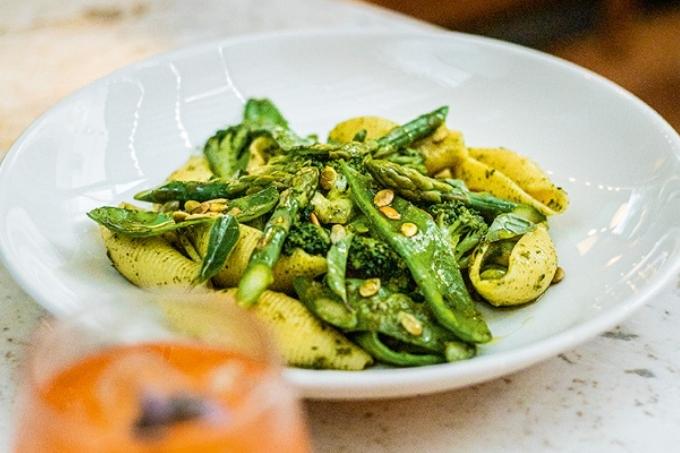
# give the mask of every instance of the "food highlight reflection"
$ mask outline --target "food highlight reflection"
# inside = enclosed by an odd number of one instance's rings
[[[306,452],[310,450],[302,412],[295,394],[282,379],[279,357],[265,328],[231,300],[202,293],[140,292],[142,296],[135,302],[107,301],[95,312],[82,313],[68,321],[49,320],[35,335],[24,371],[23,387],[19,402],[19,422],[15,442],[15,452],[178,452],[183,451],[220,452]]]

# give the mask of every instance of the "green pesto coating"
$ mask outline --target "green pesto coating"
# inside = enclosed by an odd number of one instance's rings
[[[296,219],[299,210],[306,207],[316,189],[319,178],[319,171],[315,168],[309,167],[302,170],[292,178],[291,186],[280,194],[278,205],[264,228],[263,235],[252,253],[245,271],[239,283],[237,299],[241,305],[248,306],[252,305],[273,281],[272,268],[279,258],[284,243],[292,224]]]
[[[385,286],[381,286],[377,293],[368,297],[362,296],[359,290],[364,281],[360,279],[347,279],[347,304],[343,302],[330,288],[319,282],[306,278],[299,278],[294,281],[294,286],[300,300],[313,312],[323,320],[347,332],[369,331],[388,336],[402,343],[409,344],[433,353],[444,355],[448,343],[461,342],[454,334],[439,325],[427,305],[414,302],[408,295],[390,290]],[[402,320],[406,316],[410,317],[421,327],[419,332],[409,331]]]
[[[404,260],[409,269],[414,280],[418,285],[433,313],[442,325],[466,342],[483,343],[491,340],[491,334],[481,315],[476,309],[466,287],[452,251],[433,219],[429,214],[401,198],[396,197],[391,206],[402,216],[400,220],[391,220],[382,215],[373,204],[373,193],[367,180],[355,170],[344,163],[341,168],[348,181],[353,199],[370,223],[374,233],[390,245]],[[406,237],[400,233],[400,225],[405,222],[415,223],[419,231],[414,237]]]

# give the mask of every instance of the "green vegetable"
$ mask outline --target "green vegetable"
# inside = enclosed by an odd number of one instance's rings
[[[342,159],[355,160],[359,161],[372,153],[376,156],[386,156],[394,153],[401,148],[409,145],[415,141],[430,134],[445,121],[448,111],[448,107],[442,107],[434,111],[423,115],[401,126],[396,127],[383,137],[377,140],[364,143],[363,139],[342,144],[333,143],[329,144],[318,143],[310,144],[297,144],[292,146],[286,139],[280,147],[288,153],[298,156],[306,156],[311,158],[337,160]],[[277,142],[282,139],[271,136]],[[361,135],[355,138],[361,139]]]
[[[425,164],[425,160],[422,154],[418,151],[412,148],[404,148],[384,158],[388,161],[404,166],[412,168],[424,174],[428,173]]]
[[[485,242],[494,242],[503,240],[516,238],[536,229],[535,223],[511,213],[506,214],[501,214],[494,219],[484,238]]]
[[[229,201],[228,206],[231,212],[233,209],[233,215],[241,222],[248,222],[261,216],[272,210],[280,197],[278,191],[275,187],[271,186],[255,193],[239,198],[234,199]]]
[[[244,125],[236,125],[223,130],[217,131],[215,135],[208,139],[204,147],[204,154],[209,164],[211,171],[217,176],[221,178],[232,178],[238,176],[247,166],[249,157],[248,148],[252,140],[252,135],[250,129]]]
[[[407,146],[421,138],[428,136],[442,124],[445,122],[448,111],[448,106],[443,106],[431,112],[424,114],[409,122],[393,129],[387,134],[376,141],[378,148],[374,154],[375,157],[382,157],[390,154],[396,151],[400,148]]]
[[[534,208],[498,198],[486,193],[478,193],[469,191],[461,180],[446,180],[436,179],[425,175],[414,169],[384,160],[368,160],[365,164],[366,168],[377,181],[384,186],[391,188],[405,198],[415,202],[430,204],[448,201],[459,201],[468,206],[473,208],[490,217],[494,217],[502,213],[507,213],[519,208],[524,212],[531,212],[536,217],[543,217]]]
[[[362,332],[353,337],[354,341],[376,359],[381,362],[398,366],[420,366],[431,365],[444,362],[444,357],[432,354],[417,354],[400,351],[396,351],[390,348],[381,341],[377,333],[373,332]]]
[[[317,191],[311,201],[315,214],[320,221],[325,224],[347,224],[350,220],[353,214],[353,204],[350,197],[346,193],[332,188],[327,197]]]
[[[401,220],[388,220],[373,204],[373,194],[367,181],[356,171],[343,162],[340,167],[348,180],[353,200],[372,225],[374,233],[391,246],[403,259],[410,270],[413,278],[418,285],[433,313],[442,325],[450,330],[465,342],[484,343],[491,340],[491,333],[469,295],[454,256],[447,242],[429,214],[417,208],[405,200],[396,197],[391,206],[401,215]],[[416,225],[419,231],[414,237],[406,237],[400,233],[400,226],[405,222],[410,222]]]
[[[299,210],[307,206],[318,184],[319,172],[316,168],[309,167],[302,170],[292,178],[291,186],[281,193],[277,207],[265,227],[263,237],[254,250],[249,260],[248,265],[239,283],[237,299],[242,306],[249,306],[256,302],[259,296],[266,290],[273,280],[272,268],[279,258],[282,248],[292,224]]]
[[[341,298],[343,302],[347,302],[346,277],[346,270],[348,257],[352,240],[354,236],[352,233],[345,233],[344,236],[339,238],[333,243],[328,251],[326,258],[328,269],[326,276],[326,282],[330,290],[334,292],[337,296]]]
[[[297,278],[294,282],[294,287],[299,298],[308,308],[323,320],[347,332],[366,331],[376,332],[390,337],[402,343],[411,345],[427,351],[444,355],[448,343],[458,342],[458,338],[453,334],[439,325],[426,305],[415,302],[405,294],[393,291],[384,286],[380,287],[375,294],[363,297],[360,290],[365,280],[347,279],[347,303],[345,303],[325,285],[307,278]]]
[[[312,255],[325,255],[331,246],[331,241],[328,232],[323,228],[312,223],[304,222],[306,223],[297,223],[292,226],[284,243],[283,248],[283,253],[287,255],[291,255],[295,248],[299,248]]]
[[[206,281],[215,275],[223,268],[239,237],[239,228],[237,219],[230,215],[224,215],[218,217],[211,226],[209,236],[207,251],[203,258],[200,270],[195,283],[201,283]]]
[[[131,237],[146,237],[157,236],[180,228],[184,228],[189,226],[212,221],[210,217],[188,220],[180,222],[175,222],[171,214],[143,211],[132,209],[113,207],[101,207],[92,210],[87,213],[88,217],[112,231]]]
[[[356,132],[356,133],[352,139],[352,141],[359,142],[363,143],[366,139],[367,134],[367,130],[365,129],[360,129],[360,130]]]
[[[246,103],[244,109],[244,121],[254,124],[261,125],[266,125],[279,126],[284,128],[288,128],[288,123],[276,106],[267,98],[259,99],[250,98]]]
[[[269,173],[261,173],[243,176],[237,179],[227,180],[218,179],[206,182],[190,181],[172,181],[157,188],[143,191],[133,196],[137,200],[158,203],[165,203],[171,201],[186,201],[190,200],[203,201],[221,198],[230,198],[247,193],[251,193],[272,186],[278,188],[284,188],[288,186],[293,176],[289,173],[277,170]]]
[[[215,135],[208,140],[204,148],[204,154],[213,173],[220,178],[234,178],[247,168],[249,157],[249,147],[253,140],[259,136],[268,136],[278,143],[280,141],[291,141],[297,145],[311,143],[301,139],[288,129],[288,123],[273,103],[267,99],[249,99],[246,103],[243,114],[244,119],[242,123],[217,131]]]
[[[351,331],[357,327],[358,320],[356,312],[347,304],[341,300],[326,286],[309,278],[297,277],[292,283],[300,301],[311,311],[321,319],[341,329]]]
[[[403,274],[407,269],[399,255],[384,241],[367,236],[356,235],[350,246],[348,261],[348,269],[354,276],[364,278],[370,278],[375,277],[386,278],[396,275]]]
[[[431,205],[427,208],[444,234],[448,239],[458,263],[460,267],[467,267],[469,260],[471,251],[482,241],[487,233],[488,227],[483,217],[457,200],[443,203]]]

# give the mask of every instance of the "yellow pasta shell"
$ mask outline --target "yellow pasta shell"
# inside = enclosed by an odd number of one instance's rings
[[[372,363],[372,357],[350,341],[336,330],[320,322],[301,302],[284,294],[272,291],[265,291],[255,304],[249,310],[263,323],[269,328],[282,355],[288,365],[309,368],[353,370],[361,370]],[[233,303],[237,289],[234,288],[216,293],[215,304]]]
[[[518,184],[503,173],[498,171],[486,164],[471,157],[466,158],[453,168],[454,177],[463,180],[470,190],[480,192],[487,192],[497,197],[502,198],[529,205],[535,208],[540,212],[548,216],[556,213],[552,209],[535,199],[523,190]]]
[[[213,176],[208,163],[204,156],[200,155],[201,156],[191,156],[181,167],[176,170],[168,177],[168,181],[208,181]]]
[[[480,275],[485,255],[489,248],[489,244],[484,244],[476,253],[469,270],[470,279],[477,292],[492,305],[499,306],[516,305],[525,303],[535,300],[549,287],[557,268],[557,256],[555,248],[545,226],[541,223],[535,230],[524,235],[515,245],[510,255],[507,272],[503,277],[496,279],[482,279]]]
[[[469,152],[471,157],[502,173],[512,180],[525,192],[533,198],[555,212],[559,213],[564,211],[568,207],[569,201],[566,192],[554,185],[540,167],[528,158],[506,148],[470,148]]]
[[[341,143],[347,143],[352,141],[356,133],[364,129],[366,130],[366,140],[372,140],[377,139],[385,135],[394,128],[399,125],[391,120],[376,116],[359,116],[344,121],[337,124],[329,134],[329,141],[333,141]]]
[[[271,147],[273,143],[272,140],[267,137],[261,136],[263,137],[258,137],[249,145],[249,158],[246,170],[250,173],[256,172],[267,163],[268,158],[267,153],[267,149]]]
[[[464,141],[462,133],[448,129],[445,125],[441,125],[433,134],[415,143],[414,146],[423,156],[428,174],[432,175],[442,170],[456,166],[461,161],[467,158],[468,154]]]
[[[293,292],[293,279],[299,276],[313,278],[323,274],[327,271],[327,265],[324,257],[310,255],[297,248],[290,256],[282,255],[273,268],[274,280],[270,288],[278,291]],[[263,234],[260,230],[244,225],[239,225],[240,236],[224,267],[212,280],[217,287],[230,287],[237,286],[253,251]],[[209,235],[209,226],[199,225],[194,228],[194,236],[197,250],[202,256],[206,253]]]
[[[110,259],[118,272],[135,285],[143,288],[158,287],[168,287],[189,288],[199,272],[200,264],[189,259],[184,256],[162,237],[134,238],[111,232],[107,229],[102,227],[101,232]]]

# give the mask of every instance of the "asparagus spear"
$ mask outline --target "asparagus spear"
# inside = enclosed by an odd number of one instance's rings
[[[448,111],[448,106],[443,106],[431,112],[422,115],[392,130],[387,134],[376,141],[378,148],[373,155],[376,157],[383,157],[426,136],[430,135],[436,129],[445,122]]]
[[[307,206],[317,186],[319,178],[319,171],[311,166],[303,169],[296,175],[292,179],[290,187],[282,192],[279,199],[278,205],[266,225],[262,238],[252,253],[245,271],[240,281],[237,296],[239,303],[245,306],[251,306],[273,281],[272,268],[279,258],[284,241],[299,210]]]
[[[402,257],[409,268],[414,279],[422,291],[431,310],[440,323],[464,341],[476,343],[484,343],[491,340],[491,334],[486,324],[476,309],[469,295],[454,256],[446,240],[430,215],[403,199],[396,196],[391,206],[400,219],[391,220],[384,216],[373,204],[374,195],[370,189],[369,182],[343,161],[340,168],[347,178],[353,200],[371,224],[375,233],[386,242]],[[415,225],[416,233],[409,235],[402,234],[402,226],[407,223]]]
[[[137,200],[158,203],[165,203],[169,201],[186,201],[190,200],[203,201],[220,198],[231,198],[247,192],[251,192],[271,186],[280,188],[289,186],[292,174],[279,170],[268,173],[248,175],[232,180],[214,180],[206,182],[190,181],[172,181],[154,189],[146,190],[138,193],[133,197]]]
[[[358,141],[341,144],[329,144],[317,143],[310,145],[303,145],[289,146],[288,142],[279,145],[284,151],[300,156],[305,156],[327,158],[331,160],[361,158],[371,154],[378,157],[389,155],[421,138],[429,135],[444,122],[448,111],[448,107],[443,107],[420,116],[415,119],[395,128],[386,135],[377,140],[368,142]]]
[[[495,217],[500,214],[515,211],[524,215],[533,221],[542,221],[546,218],[533,208],[510,201],[498,198],[486,193],[478,193],[469,191],[462,181],[449,179],[441,180],[427,176],[412,168],[406,167],[389,161],[376,159],[365,162],[366,169],[382,185],[393,189],[405,198],[415,202],[434,203],[440,203],[444,201],[458,200],[488,216]]]

